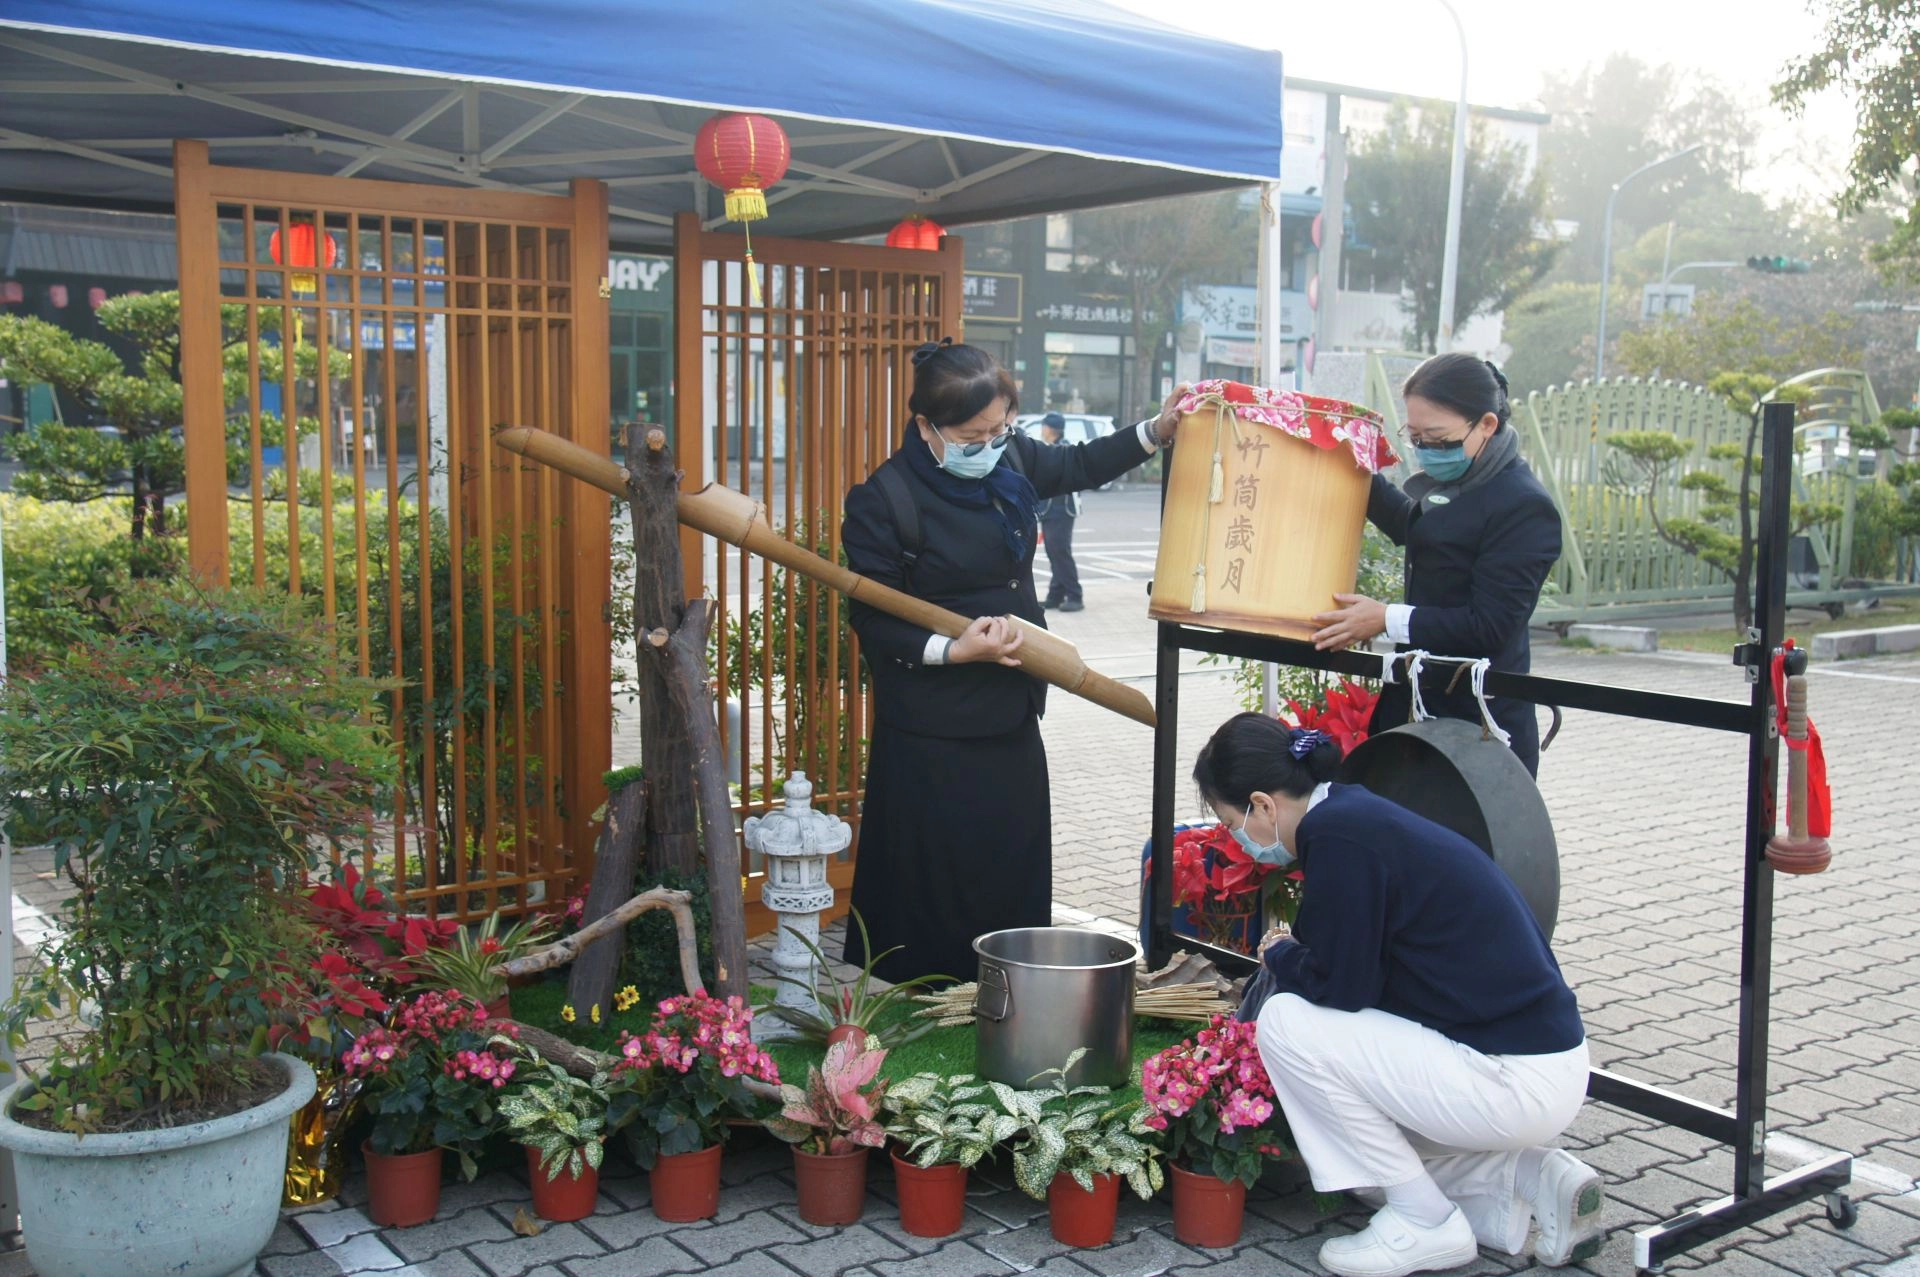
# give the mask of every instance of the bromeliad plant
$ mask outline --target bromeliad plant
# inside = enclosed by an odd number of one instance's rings
[[[702,991],[661,1001],[644,1036],[623,1035],[618,1048],[620,1058],[609,1071],[609,1132],[625,1130],[631,1149],[642,1167],[651,1170],[658,1156],[693,1153],[725,1141],[729,1117],[753,1117],[761,1105],[747,1085],[748,1078],[775,1085],[780,1080],[773,1060],[751,1040],[752,1013],[738,997],[719,1000]]]
[[[456,991],[488,1006],[508,994],[506,979],[494,972],[496,967],[532,952],[547,942],[555,927],[547,916],[530,915],[501,932],[501,913],[494,911],[474,930],[460,929],[451,944],[444,947],[428,947],[420,956],[429,984]]]
[[[1288,1156],[1286,1129],[1270,1079],[1258,1052],[1254,1025],[1219,1015],[1198,1035],[1149,1057],[1142,1070],[1142,1091],[1148,1115],[1144,1125],[1158,1132],[1168,1158],[1194,1172],[1253,1186],[1267,1160]]]
[[[950,976],[920,976],[877,990],[873,989],[875,965],[904,945],[874,953],[864,920],[857,908],[850,915],[862,938],[862,949],[869,957],[855,978],[845,984],[834,974],[833,967],[817,943],[789,927],[788,931],[807,947],[814,959],[818,978],[812,985],[775,972],[776,980],[810,990],[821,1010],[817,1015],[789,1006],[768,1007],[765,1014],[776,1016],[795,1028],[803,1039],[824,1044],[835,1029],[846,1025],[859,1030],[881,1048],[889,1050],[921,1037],[935,1027],[934,1022],[917,1016],[902,1016],[880,1023],[889,1013],[932,984],[947,982]]]
[[[516,1071],[512,1085],[498,1105],[499,1115],[514,1140],[538,1152],[541,1170],[551,1179],[580,1178],[586,1166],[598,1171],[602,1163],[608,1105],[608,1074],[601,1072],[588,1079],[577,1078],[529,1048],[524,1048],[526,1058]]]
[[[495,1108],[502,1091],[518,1072],[515,1026],[491,1020],[483,1006],[456,993],[435,990],[418,994],[397,1008],[391,1026],[375,1028],[359,1036],[342,1061],[349,1076],[361,1079],[363,1105],[375,1121],[368,1141],[374,1153],[395,1156],[422,1153],[438,1146],[458,1154],[465,1179],[477,1174],[476,1155],[495,1127]]]
[[[169,1126],[243,1110],[272,1078],[256,1057],[323,955],[312,931],[285,926],[295,884],[333,849],[368,838],[392,777],[392,754],[366,711],[382,685],[355,676],[340,662],[338,640],[288,608],[232,596],[154,594],[115,612],[112,631],[86,634],[58,657],[0,687],[0,782],[6,831],[15,844],[50,843],[55,867],[75,888],[62,908],[60,931],[4,1012],[5,1028],[17,1041],[31,1019],[93,1003],[92,1027],[73,1045],[61,1045],[34,1090],[14,1104],[25,1120],[72,1132]]]
[[[1067,1086],[1066,1076],[1086,1051],[1077,1049],[1062,1068],[1047,1071],[1033,1080],[1052,1079],[1041,1087],[1021,1091],[998,1082],[989,1085],[1004,1113],[1019,1123],[1012,1145],[1016,1184],[1033,1199],[1045,1200],[1056,1175],[1066,1174],[1085,1191],[1094,1191],[1094,1176],[1111,1175],[1123,1178],[1135,1194],[1144,1200],[1163,1187],[1164,1177],[1160,1151],[1152,1141],[1146,1113],[1138,1101],[1116,1099],[1110,1088],[1091,1085]]]
[[[829,1046],[822,1065],[810,1067],[806,1089],[787,1084],[781,1086],[782,1106],[780,1114],[766,1123],[767,1129],[780,1139],[815,1155],[840,1155],[883,1146],[887,1134],[880,1107],[887,1095],[888,1083],[877,1075],[887,1053],[883,1048],[846,1039]]]
[[[988,1087],[968,1073],[947,1078],[935,1073],[921,1073],[893,1082],[882,1099],[886,1113],[885,1134],[901,1148],[903,1159],[924,1168],[940,1165],[974,1166],[995,1146],[1019,1133],[1020,1120],[1004,1112],[997,1112],[988,1101]]]

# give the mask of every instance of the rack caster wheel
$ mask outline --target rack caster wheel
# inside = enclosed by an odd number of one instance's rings
[[[1857,1223],[1859,1215],[1857,1204],[1843,1193],[1828,1193],[1824,1199],[1827,1218],[1838,1229],[1849,1229]]]

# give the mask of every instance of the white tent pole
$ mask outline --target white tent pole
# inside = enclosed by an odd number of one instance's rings
[[[1277,386],[1282,362],[1281,297],[1285,274],[1281,243],[1281,189],[1278,181],[1261,187],[1260,210],[1260,233],[1257,269],[1257,299],[1260,354],[1259,375],[1263,385]],[[1278,712],[1276,667],[1270,662],[1262,666],[1261,695],[1262,712],[1270,717]]]

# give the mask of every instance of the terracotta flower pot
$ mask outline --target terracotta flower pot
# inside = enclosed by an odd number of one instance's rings
[[[840,1226],[857,1222],[863,1214],[869,1149],[863,1147],[844,1154],[812,1154],[795,1147],[794,1151],[799,1215],[805,1222],[820,1226]]]
[[[958,1231],[963,1220],[968,1176],[967,1168],[956,1164],[944,1164],[922,1168],[894,1153],[892,1157],[899,1200],[899,1213],[902,1226],[909,1234],[925,1237],[946,1237]]]
[[[824,1044],[829,1047],[843,1041],[853,1041],[856,1047],[865,1046],[869,1036],[867,1030],[858,1025],[842,1023],[835,1026],[828,1032]]]
[[[498,997],[486,1003],[485,1008],[490,1020],[512,1020],[511,993],[503,993]]]
[[[567,1222],[583,1219],[592,1214],[597,1204],[598,1170],[583,1163],[577,1176],[567,1173],[563,1166],[559,1178],[551,1177],[543,1167],[540,1152],[529,1145],[526,1150],[534,1210],[540,1218],[555,1222]]]
[[[369,1198],[368,1215],[376,1224],[387,1227],[407,1227],[431,1221],[437,1213],[441,1189],[443,1150],[437,1147],[421,1153],[405,1155],[381,1155],[364,1142],[361,1149],[367,1165]]]
[[[692,1153],[658,1156],[650,1174],[652,1207],[657,1218],[669,1222],[693,1222],[710,1218],[717,1214],[721,1171],[722,1145],[716,1144]]]
[[[1113,1239],[1117,1217],[1119,1178],[1113,1175],[1097,1175],[1093,1177],[1094,1189],[1090,1192],[1080,1187],[1070,1174],[1060,1173],[1050,1184],[1048,1194],[1051,1230],[1054,1238],[1064,1244],[1084,1248],[1103,1246]]]
[[[1173,1183],[1173,1217],[1176,1240],[1187,1244],[1213,1249],[1229,1248],[1237,1243],[1242,1232],[1247,1187],[1238,1180],[1222,1180],[1212,1175],[1192,1172],[1176,1165],[1170,1167]]]

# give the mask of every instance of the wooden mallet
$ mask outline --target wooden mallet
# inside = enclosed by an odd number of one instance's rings
[[[1767,843],[1766,859],[1778,872],[1809,874],[1824,871],[1830,863],[1831,851],[1827,838],[1808,834],[1808,736],[1806,652],[1795,648],[1785,652],[1785,678],[1786,734],[1788,761],[1788,827],[1785,834],[1776,833]]]

